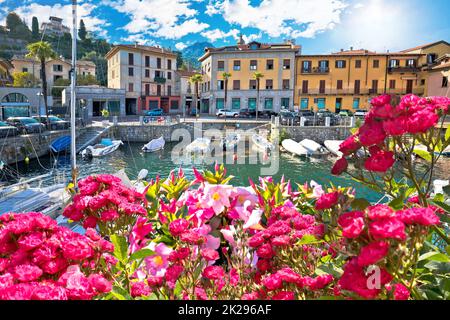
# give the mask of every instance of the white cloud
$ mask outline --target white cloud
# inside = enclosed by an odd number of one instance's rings
[[[364,7],[364,4],[360,3],[358,3],[353,6],[354,9],[358,9]]]
[[[183,0],[123,0],[117,1],[105,0],[101,3],[112,7],[119,12],[129,16],[131,20],[123,29],[132,34],[141,33],[171,39],[178,39],[190,33],[197,33],[209,27],[209,25],[199,21],[194,17],[198,14],[197,10],[191,8],[189,1]]]
[[[260,34],[251,34],[247,36],[248,35],[243,35],[243,40],[247,43],[249,43],[258,39],[262,37],[262,33],[258,33]]]
[[[20,16],[23,17],[31,28],[31,21],[33,16],[37,17],[40,24],[43,22],[47,22],[50,16],[56,16],[62,18],[64,24],[71,28],[72,24],[72,4],[63,5],[59,4],[52,5],[43,5],[32,3],[28,5],[19,7],[13,10]],[[82,18],[88,31],[93,31],[101,34],[106,35],[104,27],[110,25],[106,20],[93,16],[93,12],[97,7],[96,5],[89,3],[82,3],[78,5],[77,10],[78,23]]]
[[[185,49],[188,45],[182,42],[179,42],[175,44],[175,47],[176,49],[181,51],[181,50]]]
[[[208,39],[212,42],[214,42],[220,39],[225,39],[229,37],[237,38],[239,34],[239,30],[235,29],[232,29],[227,32],[225,32],[219,29],[215,29],[211,30],[208,30],[201,33],[201,35]]]
[[[221,3],[219,2],[213,2],[210,0],[206,8],[205,14],[209,15],[210,16],[220,13]]]
[[[129,43],[133,43],[138,42],[138,44],[142,45],[157,46],[158,44],[153,40],[145,37],[145,35],[141,34],[133,34],[135,35],[130,35],[126,37],[122,37],[121,40],[121,41]]]
[[[249,27],[257,28],[272,37],[278,37],[284,35],[298,37],[313,37],[319,33],[332,28],[339,23],[341,14],[347,6],[343,0],[263,0],[259,5],[255,6],[251,5],[249,0],[226,0],[215,4],[214,8],[219,11],[227,22],[238,25],[244,28]],[[301,32],[297,30],[301,28]]]

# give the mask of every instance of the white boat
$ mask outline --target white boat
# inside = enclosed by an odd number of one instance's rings
[[[101,157],[110,154],[118,149],[124,143],[120,140],[114,140],[104,139],[101,143],[93,146],[89,146],[84,150],[80,153],[84,157]]]
[[[231,151],[236,149],[241,139],[241,135],[237,133],[230,133],[223,139],[222,140],[223,149],[224,151],[229,150]]]
[[[307,150],[308,150],[310,156],[320,156],[329,154],[329,152],[326,148],[314,141],[309,139],[305,139],[300,142],[300,144]]]
[[[189,153],[205,153],[209,151],[210,149],[211,140],[207,138],[198,138],[196,139],[186,147],[186,151]]]
[[[342,140],[327,140],[323,142],[325,146],[330,152],[338,157],[342,157],[343,155],[343,154],[340,150],[339,152],[340,146],[344,141]]]
[[[295,155],[302,156],[307,156],[309,153],[307,149],[305,148],[299,143],[291,139],[286,139],[282,141],[282,147],[288,152]]]
[[[257,147],[256,148],[262,151],[269,152],[273,151],[275,148],[275,147],[272,143],[268,142],[268,140],[262,136],[257,134],[254,134],[252,137],[253,144]]]
[[[145,152],[153,152],[164,149],[165,143],[164,137],[162,135],[160,138],[151,140],[150,142],[143,146],[142,151]]]
[[[443,156],[450,157],[450,146],[449,146],[446,148],[441,152],[435,151],[434,154],[437,155],[441,154]],[[418,150],[428,152],[427,146],[420,144],[414,146],[414,150]]]

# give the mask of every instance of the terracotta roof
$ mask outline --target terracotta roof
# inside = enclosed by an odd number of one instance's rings
[[[437,70],[450,68],[450,61],[443,63],[432,68],[432,70]]]
[[[199,72],[194,71],[180,70],[175,71],[180,75],[178,76],[185,77],[190,77],[198,73]]]
[[[114,52],[120,49],[132,50],[137,51],[144,51],[154,53],[165,54],[169,55],[176,56],[176,53],[174,53],[168,49],[161,48],[152,46],[139,45],[123,44],[120,44],[113,46],[111,50],[105,55],[105,59],[109,56]]]
[[[331,54],[336,55],[365,55],[369,54],[372,55],[377,53],[375,52],[363,49],[358,49],[360,50],[344,50],[339,52],[333,53]]]
[[[450,46],[450,44],[447,42],[443,40],[440,40],[440,41],[429,43],[412,48],[400,51],[400,52],[404,53],[421,49],[424,49],[432,46],[438,44],[442,43],[446,44]]]

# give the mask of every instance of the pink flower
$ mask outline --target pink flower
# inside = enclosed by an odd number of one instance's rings
[[[180,235],[180,240],[187,243],[195,245],[199,245],[205,243],[206,239],[206,238],[197,232],[196,232],[193,230],[188,230]]]
[[[394,157],[394,153],[389,151],[384,151],[382,150],[378,152],[374,154],[373,154],[366,160],[364,165],[366,169],[370,171],[384,173],[394,165],[395,161]]]
[[[166,272],[165,275],[167,281],[175,283],[178,279],[181,274],[184,270],[184,269],[182,266],[178,265],[173,265],[168,267]]]
[[[274,300],[295,300],[295,293],[291,291],[280,291],[271,298]]]
[[[169,264],[168,258],[173,250],[163,243],[156,244],[153,242],[147,247],[154,251],[155,255],[145,258],[145,265],[147,270],[151,275],[155,276],[160,277],[164,275]]]
[[[370,206],[368,209],[368,215],[371,220],[375,220],[383,218],[387,218],[395,216],[395,214],[393,210],[388,206],[387,205],[379,204],[380,205]]]
[[[439,120],[439,116],[436,114],[432,108],[426,108],[416,112],[408,118],[408,132],[412,134],[423,133],[427,132],[429,129],[437,124]]]
[[[435,214],[431,208],[420,208],[416,207],[410,209],[399,211],[397,212],[397,216],[399,220],[400,220],[406,224],[417,224],[425,226],[437,225],[440,224],[440,218]]]
[[[405,116],[401,116],[391,119],[385,120],[383,123],[383,128],[388,135],[395,136],[400,136],[404,134],[408,131],[408,118]]]
[[[273,246],[277,246],[281,247],[288,246],[290,243],[290,239],[291,239],[289,235],[279,235],[281,236],[274,237],[271,241],[271,242]]]
[[[228,185],[214,185],[206,184],[204,191],[204,196],[200,199],[200,203],[202,208],[212,208],[217,216],[219,214],[226,208],[230,208],[230,200],[229,200],[232,191],[232,187]]]
[[[396,300],[408,300],[410,296],[410,292],[409,291],[404,285],[400,284],[395,284],[394,287],[394,293],[393,293],[395,301]]]
[[[264,272],[270,269],[271,267],[271,265],[270,260],[264,259],[259,259],[257,262],[257,268],[262,272]]]
[[[218,266],[209,266],[204,269],[202,274],[203,276],[204,277],[211,280],[219,280],[224,278],[225,274],[223,268],[222,268]]]
[[[375,108],[384,106],[390,103],[391,101],[391,96],[387,94],[383,95],[381,95],[371,99],[370,104],[371,102],[371,105],[375,107]]]
[[[40,283],[39,285],[35,287],[32,293],[31,299],[34,300],[68,300],[67,293],[66,295],[66,290],[62,287],[48,283],[44,284],[45,283]]]
[[[131,287],[131,295],[132,297],[136,297],[147,296],[151,294],[151,292],[150,287],[144,282],[140,281],[138,282],[132,282]]]
[[[272,245],[268,243],[265,243],[258,248],[256,252],[257,252],[258,257],[263,258],[265,258],[269,259],[273,257],[275,253],[274,252],[272,248]]]
[[[217,251],[212,249],[207,248],[202,250],[201,251],[201,255],[205,260],[210,261],[214,261],[218,259],[219,259],[219,255]]]
[[[248,243],[249,247],[254,248],[258,247],[264,243],[266,241],[260,233],[258,233],[248,239]]]
[[[174,236],[178,236],[185,232],[188,228],[189,227],[189,223],[187,220],[183,219],[178,219],[176,220],[175,220],[169,224],[169,229],[170,233]]]
[[[97,223],[98,219],[96,217],[92,216],[88,216],[83,223],[83,228],[87,229],[90,228],[96,228]]]
[[[81,260],[89,258],[94,254],[92,247],[85,241],[81,238],[77,238],[79,239],[73,239],[65,243],[62,249],[63,251],[64,257],[71,260]]]
[[[340,175],[347,170],[348,166],[348,163],[344,156],[336,161],[331,171],[332,174],[337,176]]]
[[[406,239],[405,226],[403,222],[396,218],[385,218],[375,221],[371,222],[369,226],[369,231],[370,235],[376,239],[389,239],[404,240]]]
[[[308,285],[311,290],[318,290],[322,289],[328,285],[333,281],[333,276],[329,274],[323,274],[309,281]]]
[[[385,138],[386,138],[386,134],[383,129],[383,126],[381,122],[373,121],[367,123],[367,119],[363,126],[359,129],[358,134],[359,140],[362,145],[368,147],[374,145],[380,144],[380,143],[384,142]]]
[[[382,259],[387,256],[389,249],[389,243],[380,241],[378,242],[374,242],[369,244],[361,249],[359,256],[357,261],[359,266],[363,267],[371,265],[376,263]]]
[[[20,265],[16,266],[14,270],[16,278],[22,282],[29,282],[37,280],[43,273],[43,271],[38,267],[33,265],[27,264],[23,264],[25,265]]]
[[[118,212],[117,211],[113,209],[108,209],[110,210],[103,211],[100,216],[101,216],[100,219],[101,221],[105,222],[117,220],[120,216]]]
[[[42,232],[33,232],[21,238],[18,242],[22,249],[29,250],[31,250],[35,248],[40,246],[43,242],[44,241],[44,237]]]
[[[343,236],[350,239],[357,238],[362,232],[365,226],[364,217],[364,212],[354,211],[356,212],[351,212],[343,214],[338,218],[338,224],[342,227],[343,231]]]
[[[322,210],[329,209],[338,203],[340,193],[336,191],[337,192],[334,192],[322,195],[317,201],[315,207],[316,210]]]
[[[283,285],[282,278],[277,274],[272,274],[264,278],[262,282],[263,284],[267,289],[271,291],[281,289]]]
[[[102,293],[106,293],[111,291],[112,290],[112,286],[110,282],[100,274],[91,274],[88,278],[92,287],[96,289],[98,292]]]
[[[258,300],[259,298],[259,294],[257,292],[253,292],[251,293],[247,293],[243,294],[243,297],[242,295],[241,300]]]
[[[339,150],[340,151],[342,152],[344,156],[347,156],[354,153],[355,152],[359,149],[361,148],[361,144],[357,141],[356,136],[351,136],[348,138],[340,145]]]

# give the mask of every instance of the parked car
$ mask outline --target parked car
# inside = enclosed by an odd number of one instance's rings
[[[359,110],[355,112],[354,115],[355,117],[359,118],[363,118],[367,115],[367,111],[365,110]]]
[[[286,125],[299,124],[300,120],[297,116],[296,118],[295,116],[292,112],[286,111],[281,111],[279,115],[280,119],[280,124],[282,125]]]
[[[301,110],[301,111],[295,113],[296,116],[299,117],[303,117],[307,118],[308,117],[314,117],[315,115],[316,114],[312,111],[305,110]]]
[[[235,117],[235,118],[239,117],[240,114],[239,111],[235,111],[223,109],[219,109],[216,113],[216,116],[219,117]]]
[[[339,112],[339,116],[348,117],[353,116],[353,112],[349,110],[342,110]]]
[[[70,126],[70,122],[62,119],[56,116],[50,115],[48,119],[50,123],[50,129],[53,130],[64,130],[69,128]],[[47,128],[47,120],[46,116],[40,116],[42,117],[37,116],[33,116],[33,118],[45,125]]]
[[[15,136],[19,134],[19,129],[14,126],[12,126],[6,122],[2,121],[0,121],[0,138],[4,138],[10,136]]]
[[[144,114],[147,116],[162,116],[163,114],[163,109],[159,108],[155,109],[149,110]]]
[[[330,125],[333,125],[331,126],[338,124],[339,120],[336,114],[328,110],[321,110],[317,112],[316,117],[316,124],[320,126],[324,126],[326,123],[326,118],[329,117],[330,119]]]
[[[301,122],[301,120],[302,116],[305,120],[304,121],[304,126],[313,126],[314,124],[315,118],[315,114],[313,111],[305,110],[301,110],[299,111],[294,113],[295,118],[296,118],[295,122],[296,124],[300,124]]]
[[[256,110],[252,109],[245,108],[247,109],[241,109],[240,112],[240,117],[247,118],[256,117]]]
[[[258,117],[261,118],[271,118],[271,116],[276,116],[279,114],[273,111],[266,110],[264,111],[259,111],[258,113]]]
[[[45,131],[45,125],[30,117],[11,117],[7,119],[7,121],[10,125],[14,126],[18,129],[20,133],[25,134],[34,133],[38,133],[44,131]]]

